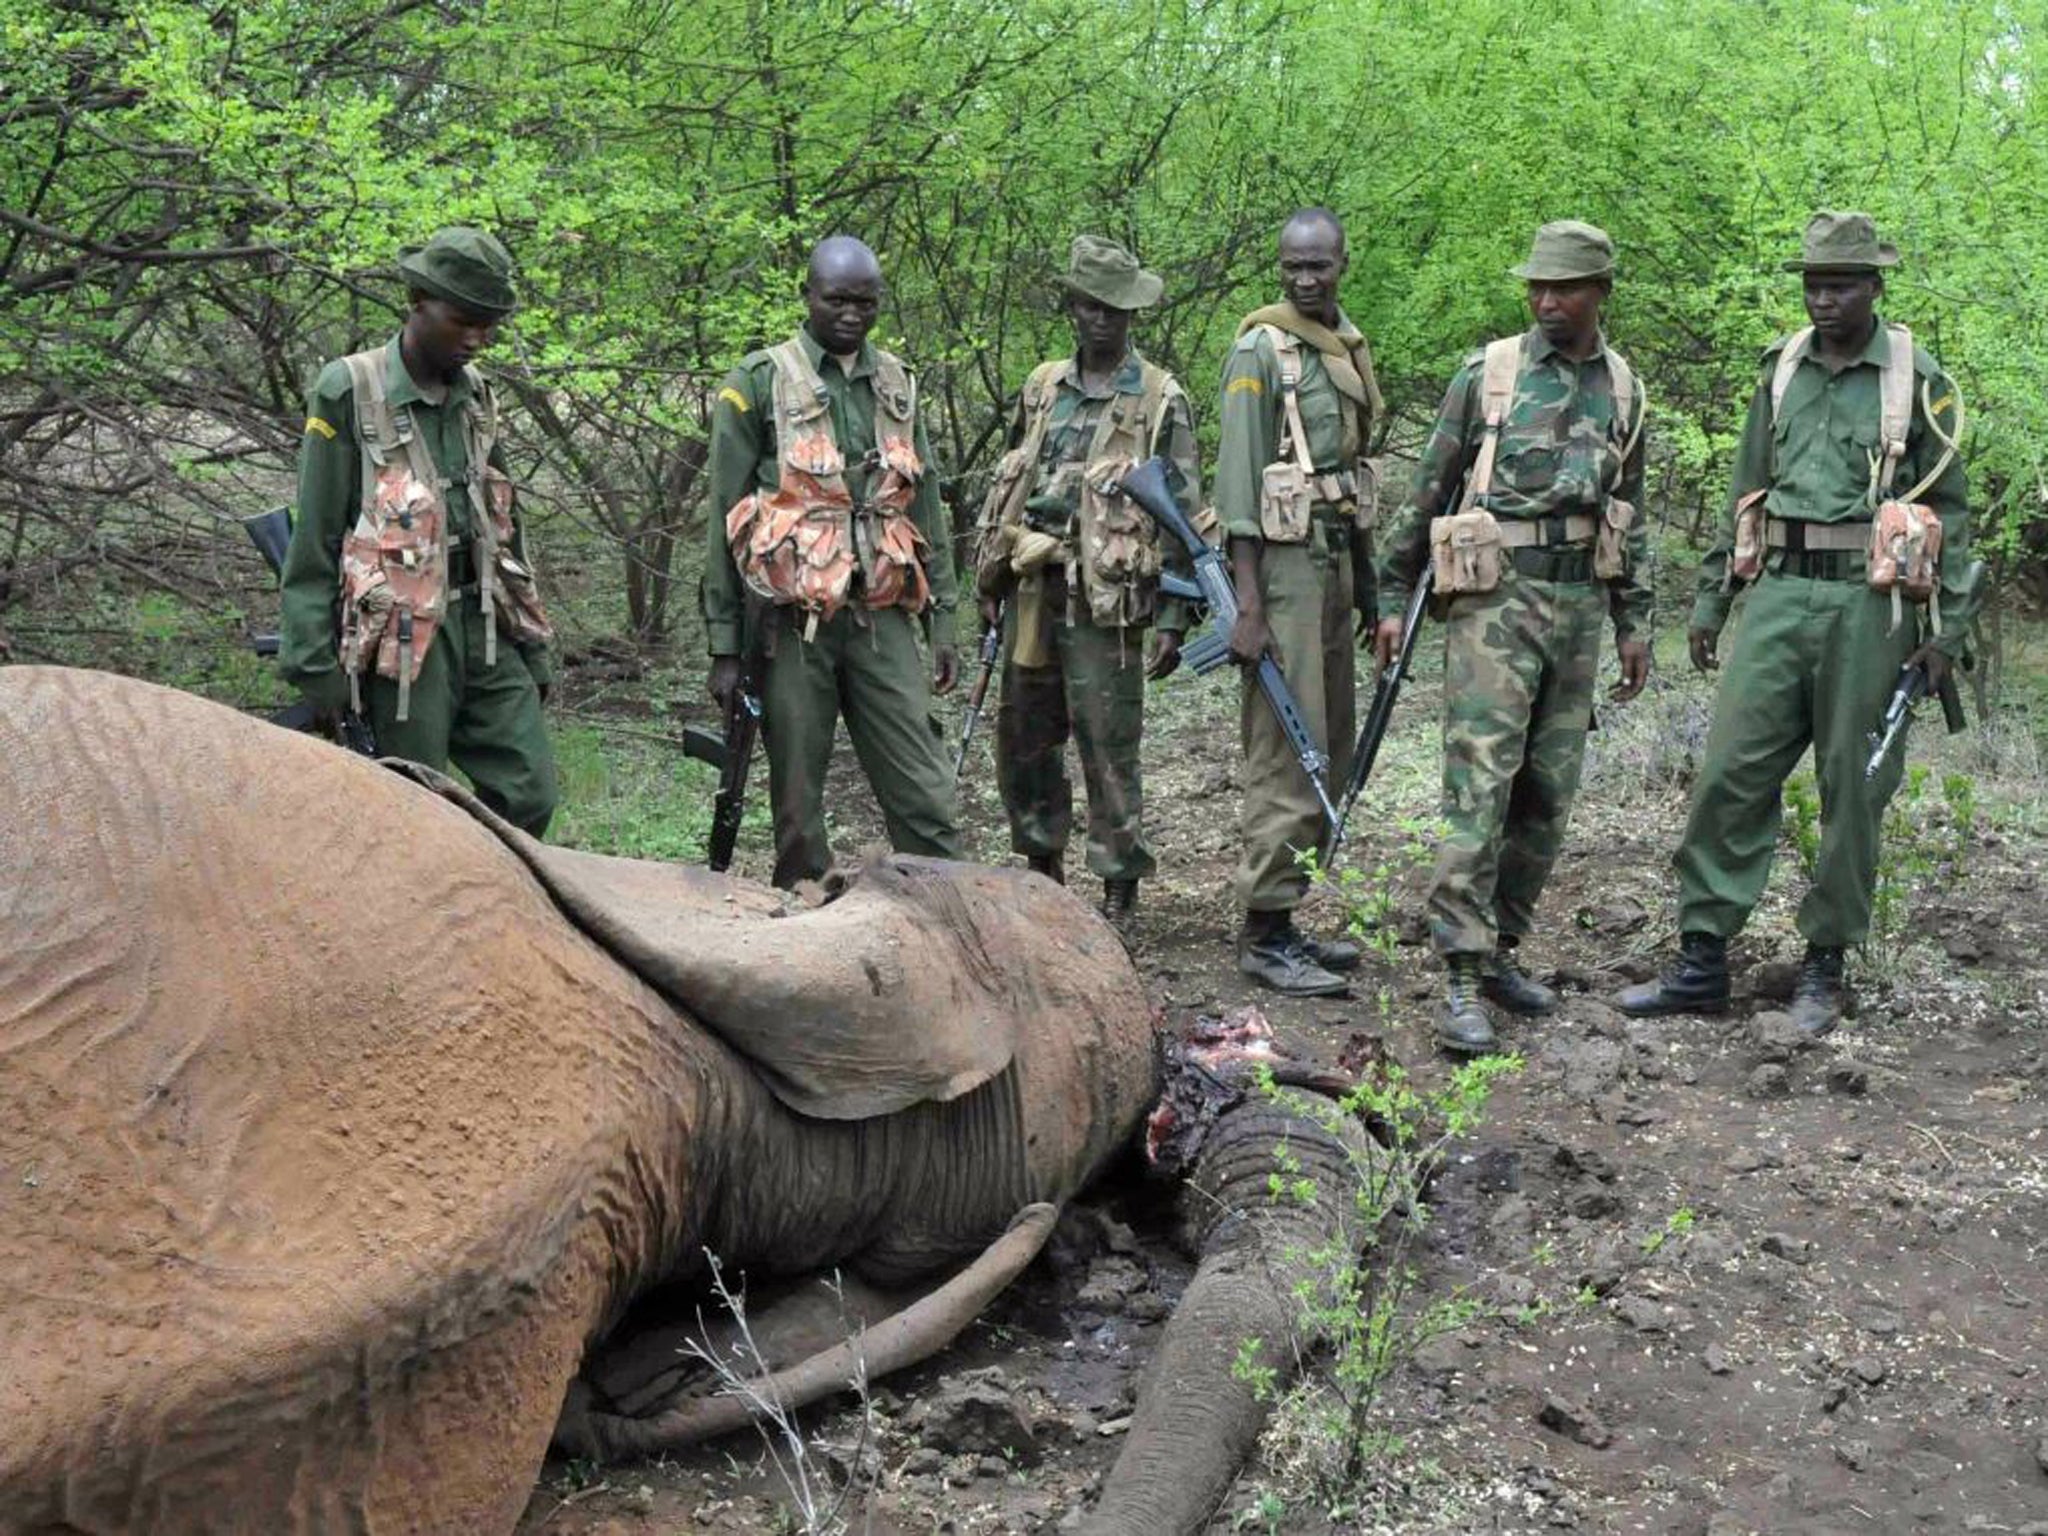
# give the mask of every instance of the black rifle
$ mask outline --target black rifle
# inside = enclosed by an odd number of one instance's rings
[[[1407,605],[1400,642],[1392,661],[1379,675],[1370,708],[1358,739],[1328,844],[1321,852],[1325,866],[1343,843],[1348,819],[1368,779],[1392,719],[1394,707],[1409,670],[1423,619],[1433,592],[1434,566],[1425,563]]]
[[[1930,692],[1925,665],[1909,663],[1902,667],[1895,689],[1878,728],[1866,737],[1872,749],[1865,771],[1866,781],[1874,779],[1902,734],[1915,704]],[[1936,692],[1949,734],[1959,734],[1968,725],[1951,667]],[[1966,573],[1961,587],[1966,607],[1972,603],[1984,569],[1982,561],[1973,561]],[[1965,656],[1961,665],[1968,667],[1971,661]]]
[[[1229,640],[1239,615],[1233,582],[1220,553],[1197,534],[1168,492],[1166,477],[1168,462],[1156,456],[1124,475],[1119,489],[1185,547],[1194,564],[1194,582],[1168,573],[1161,576],[1161,588],[1169,594],[1207,603],[1210,632],[1182,649],[1182,660],[1198,675],[1206,675],[1230,660]],[[1328,756],[1316,742],[1278,665],[1269,653],[1259,657],[1255,678],[1317,795],[1328,826],[1334,834],[1339,824],[1327,787]]]
[[[993,621],[985,625],[979,645],[977,676],[966,699],[965,718],[956,755],[955,770],[956,782],[962,774],[973,734],[984,706],[988,690],[997,666],[1001,643],[1002,625],[1007,599],[998,600]]]
[[[714,872],[725,872],[731,865],[741,824],[746,784],[762,718],[762,696],[767,666],[767,630],[774,616],[766,607],[748,616],[752,640],[743,655],[741,674],[730,693],[725,710],[722,736],[695,726],[683,729],[682,748],[686,756],[709,764],[720,772],[707,847],[707,866]]]
[[[242,526],[274,575],[281,578],[292,529],[288,507],[280,507],[242,519]],[[355,711],[345,710],[337,717],[331,738],[348,750],[370,758],[378,757],[378,748],[370,722]],[[269,715],[270,722],[287,729],[325,736],[317,710],[303,699]],[[282,637],[276,632],[255,632],[249,636],[251,647],[259,657],[274,658],[279,652]]]

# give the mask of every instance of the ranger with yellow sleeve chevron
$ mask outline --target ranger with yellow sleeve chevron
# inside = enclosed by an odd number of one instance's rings
[[[712,502],[702,599],[712,660],[709,691],[723,708],[741,683],[742,652],[756,650],[766,658],[762,711],[775,839],[774,884],[785,887],[824,876],[832,861],[824,815],[825,776],[840,715],[881,807],[891,844],[897,851],[960,858],[951,773],[930,713],[931,691],[946,692],[955,684],[954,579],[935,468],[917,411],[916,381],[900,359],[866,341],[878,315],[884,282],[875,254],[856,238],[835,235],[813,250],[803,290],[807,317],[794,337],[745,357],[725,381],[714,402],[709,468]],[[929,682],[916,637],[920,620],[930,628],[934,661]]]
[[[1875,308],[1897,254],[1863,212],[1820,212],[1808,223],[1799,260],[1809,326],[1765,350],[1740,441],[1726,521],[1700,572],[1689,640],[1695,667],[1711,670],[1736,592],[1749,589],[1678,855],[1680,955],[1659,979],[1620,993],[1620,1008],[1636,1016],[1721,1009],[1730,999],[1727,940],[1740,931],[1766,884],[1779,831],[1782,782],[1811,743],[1821,798],[1821,837],[1815,874],[1796,919],[1807,944],[1791,1015],[1807,1034],[1826,1034],[1841,1016],[1844,948],[1868,939],[1884,808],[1901,780],[1903,753],[1887,754],[1867,776],[1868,741],[1906,664],[1923,667],[1930,693],[1946,681],[1972,616],[1966,473],[1957,455],[1963,412],[1954,383],[1904,326],[1881,322]]]
[[[501,243],[483,230],[443,228],[397,263],[411,293],[403,330],[386,344],[327,364],[312,389],[300,456],[296,516],[282,576],[280,671],[324,717],[352,708],[368,717],[380,751],[441,769],[451,760],[469,776],[483,802],[535,836],[545,831],[556,802],[556,773],[542,714],[551,631],[538,594],[499,440],[499,416],[491,388],[471,364],[515,305],[511,258]]]

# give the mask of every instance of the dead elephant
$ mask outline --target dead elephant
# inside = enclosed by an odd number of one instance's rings
[[[1130,1137],[1157,1090],[1151,1006],[1111,930],[1049,883],[1000,871],[892,859],[819,910],[702,871],[543,849],[381,768],[186,695],[102,674],[9,667],[0,678],[0,1519],[5,1532],[508,1531],[519,1516],[584,1353],[647,1287],[697,1268],[707,1247],[749,1272],[799,1274],[838,1264],[885,1286],[960,1269],[901,1339],[910,1354],[933,1347],[1033,1254],[1052,1216]],[[1221,1487],[1189,1496],[1182,1458],[1216,1456],[1215,1404],[1238,1394],[1222,1381],[1179,1380],[1178,1395],[1202,1397],[1203,1423],[1177,1426],[1171,1400],[1145,1408],[1133,1441],[1154,1460],[1112,1478],[1101,1529],[1182,1530],[1204,1518]],[[571,1431],[637,1449],[632,1426],[578,1405]],[[1271,1162],[1246,1155],[1254,1117],[1220,1141],[1261,1191]],[[1202,1270],[1246,1271],[1242,1230]]]

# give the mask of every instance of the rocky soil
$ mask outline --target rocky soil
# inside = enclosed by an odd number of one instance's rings
[[[2048,926],[2040,900],[2039,765],[2009,744],[1913,742],[1914,760],[1970,775],[1978,806],[1965,834],[1921,838],[1896,936],[1860,968],[1858,1016],[1823,1045],[1794,1039],[1780,1010],[1800,947],[1789,918],[1802,883],[1790,853],[1737,953],[1742,995],[1727,1017],[1626,1022],[1601,999],[1651,970],[1670,942],[1668,867],[1707,703],[1698,684],[1670,683],[1602,720],[1574,833],[1526,958],[1567,994],[1559,1016],[1507,1030],[1527,1066],[1497,1089],[1480,1130],[1459,1144],[1433,1187],[1418,1295],[1474,1301],[1467,1323],[1413,1351],[1382,1389],[1379,1417],[1390,1447],[1337,1513],[1314,1494],[1298,1422],[1283,1414],[1212,1531],[1805,1533],[2048,1532]],[[1141,1374],[1190,1267],[1172,1248],[1166,1202],[1134,1174],[1067,1215],[1051,1252],[946,1356],[808,1421],[807,1477],[852,1491],[836,1514],[854,1532],[1051,1532],[1068,1525],[1115,1456]],[[1234,687],[1182,680],[1158,691],[1146,759],[1161,878],[1145,886],[1135,953],[1174,1019],[1241,1005],[1228,878],[1235,848]],[[1445,1070],[1429,1044],[1436,977],[1418,922],[1426,873],[1405,852],[1434,803],[1436,691],[1423,677],[1372,792],[1351,861],[1394,883],[1401,941],[1389,966],[1368,966],[1349,1000],[1263,1005],[1286,1039],[1328,1057],[1352,1030],[1373,1031],[1426,1084]],[[736,1437],[670,1461],[604,1468],[550,1462],[522,1532],[799,1531],[787,1447]],[[964,806],[985,857],[1006,854],[984,754]],[[837,822],[848,853],[878,824],[848,764]],[[1342,917],[1327,895],[1314,914],[1328,928]]]

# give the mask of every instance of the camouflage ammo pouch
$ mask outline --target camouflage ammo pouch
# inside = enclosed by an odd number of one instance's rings
[[[845,479],[846,463],[832,426],[829,395],[797,339],[768,349],[774,365],[773,403],[778,441],[779,480],[774,490],[749,492],[726,513],[726,533],[736,568],[747,588],[764,601],[805,611],[804,640],[814,639],[819,622],[831,619],[852,595],[855,573],[862,577],[864,606],[875,609],[901,606],[913,615],[926,607],[930,592],[923,563],[928,543],[908,513],[924,469],[914,447],[914,389],[907,371],[890,353],[878,352],[874,383],[876,448],[866,466],[872,478],[866,502],[857,508]]]
[[[1596,580],[1611,581],[1624,579],[1628,573],[1627,535],[1636,520],[1637,510],[1633,504],[1611,494],[1605,501],[1595,544],[1593,569]]]
[[[1276,459],[1262,471],[1259,507],[1262,539],[1271,544],[1302,544],[1310,539],[1316,479],[1299,405],[1301,362],[1299,339],[1274,327],[1267,327],[1279,366],[1283,411]]]
[[[361,709],[360,675],[368,666],[398,683],[397,720],[409,720],[410,691],[447,611],[448,530],[445,492],[452,483],[441,475],[406,409],[393,410],[387,394],[385,349],[377,348],[345,357],[363,453],[361,510],[342,547],[339,663],[350,680],[352,708]],[[499,628],[516,643],[544,643],[553,636],[531,569],[512,554],[514,488],[508,476],[488,462],[497,436],[495,399],[483,377],[467,369],[471,392],[463,417],[477,595],[485,616],[485,666],[494,666]]]
[[[1161,558],[1158,529],[1153,519],[1121,492],[1121,480],[1137,463],[1157,452],[1171,380],[1164,370],[1146,361],[1141,366],[1141,392],[1135,397],[1119,393],[1098,419],[1081,482],[1069,584],[1070,602],[1076,574],[1091,620],[1099,626],[1121,628],[1148,623],[1155,609]]]
[[[1436,518],[1430,526],[1430,548],[1435,592],[1444,598],[1489,593],[1499,589],[1502,571],[1502,532],[1492,513],[1480,508]]]
[[[1934,634],[1940,634],[1938,595],[1943,529],[1938,516],[1929,505],[1890,499],[1881,503],[1871,524],[1866,582],[1873,591],[1891,595],[1893,631],[1903,621],[1903,601],[1930,605],[1930,620]]]
[[[1762,573],[1768,550],[1766,501],[1767,489],[1759,488],[1740,497],[1735,504],[1731,552],[1724,587],[1756,581]]]
[[[1005,451],[998,460],[978,517],[975,561],[977,593],[986,598],[998,598],[1009,590],[1012,578],[1010,563],[1018,533],[1025,526],[1026,504],[1034,490],[1038,467],[1056,393],[1055,379],[1063,364],[1054,360],[1034,367],[1019,396],[1023,431],[1016,446]]]

